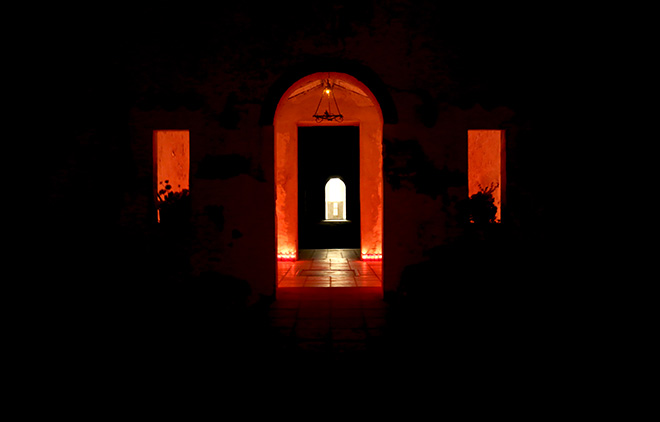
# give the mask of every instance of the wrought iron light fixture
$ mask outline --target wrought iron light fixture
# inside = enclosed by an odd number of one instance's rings
[[[313,116],[318,124],[324,120],[331,121],[343,122],[343,115],[342,115],[336,100],[334,93],[334,84],[331,84],[330,80],[328,79],[323,82],[323,90],[316,110]],[[323,102],[324,96],[327,100],[327,108],[323,114],[319,114],[319,108]],[[332,113],[332,102],[334,103],[335,107],[337,111],[337,115]],[[331,96],[333,98],[331,103]]]

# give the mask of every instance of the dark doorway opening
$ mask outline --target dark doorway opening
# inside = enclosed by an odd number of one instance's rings
[[[360,248],[360,169],[359,126],[298,127],[298,232],[299,249]],[[331,178],[339,178],[345,185],[345,220],[327,220],[326,185]]]

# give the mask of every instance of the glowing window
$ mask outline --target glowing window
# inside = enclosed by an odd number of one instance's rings
[[[506,182],[505,177],[505,136],[503,130],[468,130],[468,184],[469,196],[482,192],[491,194],[497,209],[495,217],[496,222],[501,222],[501,208],[504,203]]]
[[[183,130],[155,130],[153,134],[154,193],[157,207],[157,219],[160,223],[163,210],[176,208],[177,203],[188,196],[189,190],[189,131]]]
[[[332,178],[325,184],[325,216],[326,220],[346,220],[346,188],[344,182],[338,178]]]

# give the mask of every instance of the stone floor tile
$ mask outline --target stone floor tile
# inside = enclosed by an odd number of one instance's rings
[[[382,281],[382,262],[360,261],[359,250],[301,250],[297,262],[278,262],[278,285],[275,302],[271,305],[269,313],[270,329],[279,339],[282,350],[297,350],[304,353],[317,352],[351,356],[365,351],[368,344],[382,343],[387,305],[383,300]]]
[[[333,341],[359,341],[366,340],[367,336],[367,332],[365,329],[351,328],[331,328],[331,336]]]
[[[327,352],[331,350],[331,346],[329,343],[320,341],[300,341],[296,347],[302,352],[313,353],[318,353]]]
[[[332,280],[330,284],[331,287],[357,287],[356,281],[352,280]]]
[[[273,308],[269,309],[268,314],[270,318],[296,318],[298,312],[298,308],[297,307],[293,308]]]
[[[376,318],[369,317],[365,318],[366,327],[371,329],[372,328],[384,328],[387,324],[387,320],[384,318]]]
[[[297,319],[295,318],[270,318],[270,326],[277,328],[287,328],[291,329],[296,325]]]
[[[329,280],[327,281],[306,281],[304,285],[302,286],[312,288],[327,287],[331,287],[330,281]]]
[[[282,280],[278,286],[279,287],[304,287],[305,284],[305,280]]]
[[[329,318],[331,314],[330,312],[330,308],[323,307],[319,308],[315,307],[308,308],[301,308],[297,313],[297,317],[300,319]]]
[[[330,322],[330,326],[333,328],[359,328],[364,327],[364,322],[362,319],[350,318],[337,318],[331,317]]]
[[[323,309],[330,309],[331,305],[331,301],[326,299],[320,299],[312,300],[309,299],[305,300],[301,300],[299,306],[300,309],[310,308]]]
[[[357,280],[355,284],[359,287],[377,287],[381,285],[380,281],[361,280]]]
[[[297,338],[303,340],[319,340],[328,337],[329,333],[329,329],[317,328],[310,328],[294,327],[294,333]]]
[[[332,342],[332,348],[333,352],[341,354],[346,353],[355,353],[359,352],[363,353],[367,351],[367,345],[363,342],[354,342],[344,341],[342,342]]]
[[[361,305],[362,301],[358,298],[338,298],[331,301],[331,308],[336,309],[361,309]]]
[[[363,310],[359,309],[334,308],[331,311],[332,318],[353,318],[357,319],[362,320],[363,316]]]

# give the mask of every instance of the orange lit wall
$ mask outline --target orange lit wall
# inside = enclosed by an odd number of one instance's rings
[[[185,189],[189,189],[189,132],[186,130],[155,130],[153,134],[154,185],[154,195],[169,185],[172,192],[180,192]]]
[[[297,163],[298,145],[298,126],[359,126],[360,140],[361,251],[363,256],[382,257],[383,193],[382,164],[382,141],[383,119],[380,107],[375,97],[367,87],[356,79],[346,74],[340,73],[325,72],[312,74],[294,83],[280,99],[274,118],[275,154],[276,210],[277,252],[279,259],[294,259],[298,250],[298,171]],[[328,79],[337,84],[333,92],[344,117],[343,123],[324,121],[318,124],[313,117],[323,90],[321,82]]]
[[[497,221],[501,221],[501,208],[504,201],[505,185],[506,185],[505,174],[505,136],[503,130],[468,130],[468,187],[470,196],[477,193],[482,189],[492,186],[499,186],[492,194],[494,198],[494,203],[497,207],[497,212],[496,217]]]

